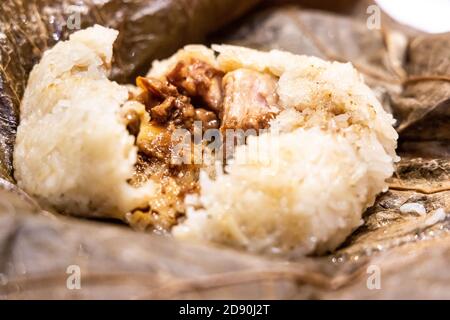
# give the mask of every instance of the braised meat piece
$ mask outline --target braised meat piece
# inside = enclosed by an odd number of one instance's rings
[[[278,103],[278,97],[276,91],[277,79],[270,75],[247,69],[237,69],[237,70],[227,73],[223,79],[224,97],[223,109],[221,115],[221,129],[255,129],[255,130],[267,128],[270,120],[282,110]]]
[[[137,111],[132,109],[127,111],[124,115],[124,119],[127,125],[127,129],[129,133],[135,136],[137,136],[139,133],[140,128],[141,124],[141,118]]]
[[[195,119],[196,121],[200,121],[202,123],[202,127],[204,131],[210,129],[218,129],[219,127],[219,121],[217,116],[214,112],[201,108],[196,108],[195,111]]]
[[[213,111],[219,112],[222,104],[222,92],[221,83],[223,75],[223,72],[214,68],[209,64],[197,59],[191,59],[187,62],[182,61],[177,63],[175,67],[167,76],[167,80],[176,87],[184,94],[194,99],[199,100],[200,104]]]
[[[153,78],[138,77],[137,82],[138,86],[147,93],[144,103],[148,112],[150,113],[151,119],[161,125],[172,122],[176,125],[182,125],[187,128],[191,127],[195,118],[195,110],[187,96],[179,94],[177,88],[170,84]]]

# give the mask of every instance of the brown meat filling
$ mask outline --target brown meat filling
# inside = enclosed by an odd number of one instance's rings
[[[221,82],[224,75],[222,71],[216,69],[204,62],[197,59],[191,59],[187,62],[181,60],[167,76],[169,82],[174,85],[184,94],[194,99],[207,108],[218,113],[220,111],[222,103],[222,93]]]
[[[139,102],[144,105],[147,116],[133,109],[127,111],[124,116],[129,132],[137,137],[138,157],[135,174],[130,183],[135,186],[139,186],[150,180],[154,181],[158,187],[147,208],[137,209],[129,215],[130,225],[143,229],[150,227],[155,230],[168,231],[185,212],[184,198],[187,194],[199,192],[198,179],[201,164],[175,164],[171,161],[175,145],[181,141],[173,141],[173,134],[176,129],[185,129],[192,134],[195,130],[194,122],[201,121],[203,130],[212,129],[257,129],[266,128],[270,119],[280,111],[277,105],[278,99],[275,90],[277,81],[275,77],[254,71],[243,69],[236,70],[225,75],[205,62],[194,59],[187,61],[180,61],[167,75],[167,82],[148,77],[138,77],[136,82],[141,91],[130,95],[130,100]],[[193,157],[191,154],[182,156]]]
[[[239,69],[230,72],[223,78],[224,100],[221,121],[221,129],[253,129],[257,130],[267,128],[271,119],[280,112],[276,91],[277,79],[270,75],[247,69]]]

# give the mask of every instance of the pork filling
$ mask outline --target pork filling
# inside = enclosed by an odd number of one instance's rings
[[[280,111],[276,89],[278,79],[273,76],[248,69],[238,69],[226,74],[203,61],[193,58],[177,63],[164,80],[148,77],[138,77],[136,81],[138,89],[130,91],[130,98],[124,109],[123,117],[129,132],[136,137],[136,144],[138,148],[138,157],[133,178],[129,181],[131,185],[138,187],[150,180],[158,187],[146,208],[139,208],[128,214],[129,223],[140,230],[150,228],[156,231],[167,232],[185,213],[184,199],[187,194],[199,192],[198,182],[200,169],[205,167],[205,163],[193,161],[186,163],[174,163],[174,154],[184,159],[194,159],[193,151],[188,154],[175,148],[185,137],[173,134],[179,129],[184,130],[188,136],[189,143],[199,143],[192,139],[196,130],[201,130],[202,135],[207,130],[214,129],[222,133],[226,130],[243,129],[263,129],[268,127],[270,122]],[[207,144],[201,141],[201,148],[205,148]],[[231,142],[222,140],[222,144]]]

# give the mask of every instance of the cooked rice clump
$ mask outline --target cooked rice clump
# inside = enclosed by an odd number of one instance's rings
[[[134,138],[129,134],[119,115],[120,108],[128,99],[128,88],[106,79],[112,56],[112,45],[118,34],[116,30],[96,26],[72,34],[69,41],[60,42],[53,48],[45,53],[40,62],[32,69],[21,105],[21,121],[17,133],[14,155],[15,177],[19,186],[39,199],[41,203],[50,205],[59,210],[79,215],[121,217],[123,213],[145,203],[146,196],[152,188],[133,188],[126,182],[132,175],[137,156],[137,149],[134,145]]]

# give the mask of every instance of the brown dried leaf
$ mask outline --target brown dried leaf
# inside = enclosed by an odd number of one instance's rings
[[[412,190],[421,193],[430,194],[445,191],[450,191],[450,158],[442,159],[428,159],[403,157],[396,167],[396,172],[389,182],[389,186],[391,190]]]
[[[408,73],[408,78],[405,83],[404,89],[400,95],[393,96],[394,108],[394,115],[399,121],[398,130],[404,140],[443,140],[450,141],[450,33],[432,36],[420,36],[412,40],[409,45],[407,69]]]

